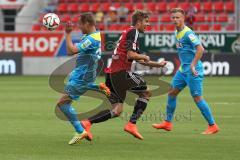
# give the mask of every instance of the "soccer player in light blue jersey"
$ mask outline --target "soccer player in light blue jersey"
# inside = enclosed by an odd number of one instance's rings
[[[176,45],[178,54],[181,64],[179,69],[176,73],[172,80],[171,89],[169,90],[166,111],[166,117],[165,121],[159,124],[153,124],[152,126],[157,129],[163,129],[168,131],[172,130],[172,121],[174,113],[176,106],[176,102],[177,96],[187,85],[189,88],[192,96],[197,106],[200,110],[203,116],[208,123],[208,128],[201,134],[212,134],[216,133],[220,130],[214,120],[212,113],[208,104],[204,99],[202,95],[203,69],[201,59],[204,49],[200,42],[198,38],[192,30],[184,24],[185,12],[180,8],[173,8],[171,11],[171,18],[174,23],[176,27],[175,35],[176,41]]]
[[[79,19],[79,27],[82,32],[85,36],[81,40],[79,43],[73,44],[71,37],[72,26],[68,23],[65,30],[66,34],[66,43],[68,51],[71,55],[77,54],[76,65],[74,69],[70,74],[67,83],[65,87],[65,93],[60,99],[57,105],[71,123],[73,126],[76,132],[75,136],[69,141],[69,145],[79,142],[81,139],[88,138],[88,133],[85,131],[77,117],[77,114],[75,110],[71,105],[73,100],[78,100],[81,95],[85,93],[89,89],[93,89],[105,90],[109,89],[103,84],[100,84],[100,86],[94,83],[97,75],[96,70],[98,66],[98,61],[101,57],[101,39],[100,32],[96,30],[95,25],[95,21],[91,13],[82,13]]]

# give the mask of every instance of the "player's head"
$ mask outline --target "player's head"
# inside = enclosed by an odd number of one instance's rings
[[[173,8],[170,10],[171,14],[171,19],[174,24],[175,24],[175,26],[180,28],[184,26],[185,14],[184,10],[181,8]]]
[[[132,25],[136,27],[140,32],[144,32],[146,28],[146,27],[150,25],[149,22],[149,13],[144,11],[138,10],[134,12],[132,16]]]
[[[93,29],[95,29],[96,22],[95,21],[93,14],[89,12],[85,13],[84,13],[80,15],[79,21],[79,25],[80,31],[81,29],[83,33],[86,34],[91,33]]]

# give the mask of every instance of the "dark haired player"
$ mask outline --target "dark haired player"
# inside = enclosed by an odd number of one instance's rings
[[[142,140],[143,138],[141,134],[138,131],[136,124],[137,121],[147,107],[147,104],[151,95],[150,91],[147,89],[147,85],[143,78],[139,75],[131,71],[131,65],[134,60],[139,63],[147,66],[154,67],[161,67],[165,66],[167,62],[163,61],[160,63],[151,61],[149,57],[140,53],[139,46],[139,33],[143,33],[149,24],[149,14],[146,12],[137,10],[133,13],[132,20],[132,26],[123,31],[121,36],[112,56],[112,62],[109,68],[106,68],[106,81],[105,83],[111,92],[109,99],[112,105],[112,110],[107,109],[91,117],[87,120],[81,121],[84,128],[90,133],[91,124],[105,121],[111,118],[118,117],[121,113],[123,109],[123,104],[126,97],[126,93],[128,90],[133,92],[139,96],[135,104],[134,108],[133,113],[128,123],[125,125],[124,130],[137,138]],[[92,136],[89,138],[92,139]]]

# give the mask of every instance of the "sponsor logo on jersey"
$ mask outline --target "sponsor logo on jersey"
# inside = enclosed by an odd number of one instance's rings
[[[188,36],[192,42],[196,40],[196,36],[193,34],[189,34]]]
[[[88,39],[86,40],[82,43],[81,48],[85,49],[91,45],[93,43]]]

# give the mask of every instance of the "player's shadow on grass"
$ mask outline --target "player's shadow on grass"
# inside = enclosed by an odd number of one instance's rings
[[[62,93],[64,93],[65,80],[69,74],[74,69],[76,60],[76,57],[70,59],[55,69],[52,73],[49,78],[49,84],[51,88],[57,92]],[[78,116],[79,120],[87,119],[88,118],[103,110],[107,109],[111,109],[111,105],[107,98],[103,93],[95,91],[89,90],[87,92],[82,95],[83,96],[94,98],[98,99],[102,101],[99,105],[89,111],[83,113],[79,113]],[[167,93],[170,87],[170,85],[168,82],[161,80],[159,76],[145,76],[144,78],[148,85],[153,86],[156,88],[154,89],[150,89],[152,94],[152,97],[155,97],[163,95]],[[136,98],[138,98],[138,96],[132,92],[128,92],[125,101],[125,103],[131,106],[134,106]],[[68,120],[58,107],[56,107],[55,110],[56,115],[59,119],[64,120]],[[104,65],[103,61],[100,61],[98,72],[98,76],[99,75],[104,67]]]

